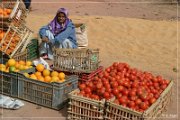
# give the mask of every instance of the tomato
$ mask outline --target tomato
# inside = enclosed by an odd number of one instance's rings
[[[116,96],[117,99],[121,98],[122,96],[121,92],[120,94],[119,92]]]
[[[106,90],[105,91],[109,93],[111,93],[112,89],[110,88],[106,88]]]
[[[99,89],[104,85],[100,82],[99,81],[96,85],[96,88]]]
[[[118,86],[118,82],[114,81],[110,83],[112,87],[113,88],[117,88]]]
[[[138,105],[142,102],[142,100],[138,98],[138,99],[135,100],[135,104]]]
[[[119,92],[118,88],[113,88],[112,92],[115,96],[119,94]]]
[[[126,104],[127,102],[127,97],[123,96],[119,98],[119,103],[122,104]]]
[[[134,101],[130,101],[128,104],[129,107],[131,108],[135,108],[135,102]]]
[[[123,95],[126,96],[128,95],[129,91],[126,89],[125,88],[122,92]]]
[[[130,96],[129,99],[133,101],[135,101],[137,98],[137,96]]]
[[[118,91],[121,92],[124,90],[124,87],[120,85],[119,87],[118,85]]]
[[[100,100],[99,96],[98,95],[94,95],[94,99],[96,100]]]
[[[104,88],[106,87],[101,87],[99,91],[99,94],[102,95],[103,95],[106,89]]]
[[[88,87],[87,86],[84,90],[86,94],[90,94],[91,93],[91,89]]]
[[[128,88],[130,88],[131,84],[130,86],[130,82],[126,81],[125,81],[123,85]]]
[[[80,90],[84,90],[86,87],[87,86],[83,83],[79,85]]]
[[[104,70],[108,73],[110,72],[110,68],[109,67]]]
[[[106,70],[103,74],[104,77],[107,78],[108,78],[109,74]]]
[[[128,94],[131,98],[131,96],[136,96],[136,91],[134,90],[130,90]]]
[[[156,101],[156,98],[153,97],[149,99],[149,103],[152,104]]]
[[[139,84],[138,82],[133,82],[131,85],[132,88],[137,88]]]
[[[118,64],[118,62],[114,62],[113,64],[113,68],[114,66],[115,68],[118,67],[119,62]]]
[[[85,91],[80,91],[80,95],[84,96],[85,95]]]
[[[168,85],[164,84],[159,87],[163,90],[165,90],[167,86]]]
[[[95,87],[94,86],[93,82],[90,82],[86,85],[91,88],[91,89]]]
[[[148,108],[147,104],[145,102],[141,102],[139,105],[140,109],[145,110]]]
[[[110,94],[108,92],[104,92],[103,96],[107,101],[110,97]]]

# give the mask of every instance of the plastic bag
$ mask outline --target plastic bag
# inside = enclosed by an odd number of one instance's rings
[[[75,24],[75,28],[77,41],[78,47],[87,47],[88,45],[88,44],[87,29],[85,24],[83,23],[78,23],[80,24]]]

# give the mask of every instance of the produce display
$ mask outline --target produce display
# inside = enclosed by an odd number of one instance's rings
[[[0,44],[5,34],[5,32],[4,31],[0,29]]]
[[[115,62],[114,64],[109,67],[105,69],[102,73],[100,73],[91,80],[93,81],[83,82],[79,82],[79,87],[80,91],[79,95],[97,100],[106,99],[106,100],[110,100],[114,99],[114,101],[113,102],[119,105],[121,105],[137,111],[142,112],[149,108],[159,97],[161,93],[165,90],[168,85],[170,81],[165,79],[160,76],[155,76],[148,72],[144,72],[135,68],[131,68],[127,63],[119,63]]]
[[[15,49],[21,39],[20,35],[19,37],[18,35],[12,28],[7,34],[4,39],[5,40],[2,40],[3,38],[5,34],[1,29],[0,33],[1,32],[0,36],[1,34],[0,38],[1,38],[2,38],[2,39],[0,39],[1,42],[0,43],[0,47],[1,45],[0,50],[1,51],[2,51],[8,55],[9,55],[13,52],[14,52]]]
[[[32,62],[30,61],[22,61],[24,60],[17,61],[14,59],[9,59],[6,64],[0,64],[0,71],[9,72],[18,72],[22,70],[26,70],[27,69],[32,68]]]
[[[39,63],[36,67],[37,72],[36,70],[36,72],[32,74],[24,73],[25,76],[32,79],[41,81],[46,82],[64,82],[65,80],[65,74],[63,72],[51,71],[47,69],[45,69],[44,65],[40,64]]]
[[[4,17],[3,18],[9,17],[10,13],[11,15],[12,9],[4,8],[0,8],[0,17]]]

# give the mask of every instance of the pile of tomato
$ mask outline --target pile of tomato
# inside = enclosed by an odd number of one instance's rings
[[[155,76],[148,72],[144,72],[135,68],[131,68],[127,63],[122,63],[114,62],[111,66],[107,68],[102,72],[95,76],[91,81],[85,82],[79,82],[80,95],[93,99],[98,100],[104,99],[109,100],[113,98],[116,98],[113,102],[119,105],[141,112],[145,111],[148,108],[160,97],[160,95],[166,88],[170,82],[170,80],[163,79],[162,76]]]

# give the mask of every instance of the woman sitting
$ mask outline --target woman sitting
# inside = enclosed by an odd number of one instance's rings
[[[64,8],[60,8],[57,12],[56,16],[54,18],[48,25],[44,26],[40,29],[39,34],[42,40],[42,43],[40,44],[40,48],[39,50],[40,56],[46,56],[46,58],[53,59],[53,54],[52,49],[53,47],[60,48],[77,48],[77,43],[75,33],[75,27],[71,20],[68,17],[68,11]]]

